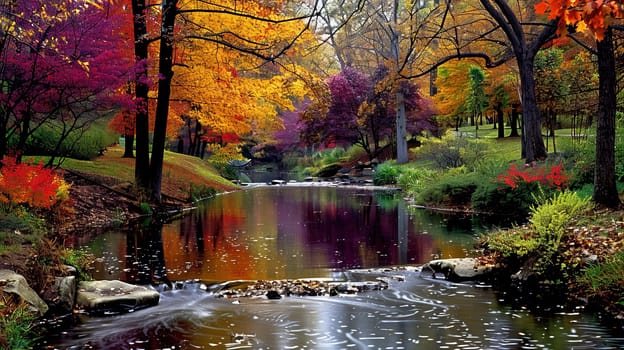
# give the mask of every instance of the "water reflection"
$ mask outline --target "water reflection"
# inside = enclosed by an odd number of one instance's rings
[[[187,216],[161,227],[151,226],[135,229],[130,233],[112,232],[98,236],[90,244],[97,254],[115,255],[103,260],[94,278],[115,278],[142,283],[162,277],[165,273],[170,280],[199,279],[205,281],[219,281],[237,279],[273,279],[307,277],[329,277],[332,270],[424,263],[436,257],[465,257],[474,239],[470,220],[464,221],[462,226],[444,220],[443,216],[420,210],[408,215],[405,203],[396,193],[358,189],[283,186],[259,188],[219,196],[208,201]]]
[[[419,349],[614,349],[624,347],[624,339],[614,337],[591,316],[583,313],[538,316],[500,304],[492,290],[480,285],[455,284],[420,278],[417,268],[374,270],[381,266],[424,263],[432,258],[465,256],[474,242],[474,221],[441,216],[424,211],[406,212],[405,204],[396,194],[339,188],[280,188],[261,188],[219,196],[207,202],[190,215],[174,222],[158,226],[138,226],[129,231],[110,232],[96,237],[87,246],[99,258],[94,278],[115,279],[149,284],[167,277],[172,281],[201,280],[179,284],[183,288],[162,291],[159,305],[132,313],[103,318],[81,317],[81,323],[66,333],[51,336],[41,343],[47,349]],[[278,300],[259,298],[230,299],[217,297],[209,291],[213,282],[240,279],[280,279],[301,277],[325,277],[353,281],[384,279],[389,280],[389,289],[347,296],[289,297]]]

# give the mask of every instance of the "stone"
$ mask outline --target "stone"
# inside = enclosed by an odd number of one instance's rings
[[[16,295],[19,299],[21,301],[28,305],[29,311],[39,316],[43,316],[48,310],[48,306],[28,284],[24,276],[10,270],[0,270],[0,291],[7,293]]]
[[[271,300],[274,300],[281,299],[281,295],[277,291],[273,290],[271,290],[266,293],[266,297]]]
[[[54,287],[58,296],[57,305],[66,311],[72,311],[73,309],[76,296],[77,281],[75,276],[68,276],[64,277],[56,277],[55,280]]]
[[[133,285],[117,280],[101,280],[99,281],[83,281],[79,283],[76,299],[76,304],[77,308],[82,309],[92,314],[119,313],[129,312],[146,307],[158,305],[160,294],[158,291],[142,286]]]
[[[450,259],[443,259],[433,260],[423,266],[421,270],[421,275],[425,273],[430,272],[434,278],[438,272],[444,275],[445,279],[452,281],[481,280],[486,279],[492,273],[492,266],[483,266],[479,264],[477,259],[471,258],[452,258]]]

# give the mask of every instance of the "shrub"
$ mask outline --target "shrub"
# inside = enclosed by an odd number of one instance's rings
[[[573,266],[567,266],[561,253],[565,247],[563,238],[568,224],[575,217],[591,208],[589,198],[581,198],[572,191],[566,190],[557,194],[553,197],[548,199],[539,199],[539,205],[531,207],[532,215],[530,221],[530,225],[506,231],[499,231],[492,234],[488,242],[489,248],[499,253],[509,261],[520,260],[520,264],[524,264],[524,272],[530,272],[537,276],[539,280],[545,281],[560,282],[569,275],[569,270]]]
[[[237,169],[228,163],[219,161],[211,160],[210,162],[213,167],[218,171],[219,175],[226,179],[231,180],[237,180],[238,178],[238,173]]]
[[[326,166],[332,164],[338,163],[346,158],[347,153],[346,153],[345,149],[340,147],[335,148],[327,149],[317,152],[312,155],[312,159],[315,166],[318,167]]]
[[[569,174],[569,188],[576,189],[581,188],[587,184],[593,184],[594,171],[595,165],[595,143],[593,139],[579,142],[561,142],[559,156],[564,164],[566,164],[566,168]]]
[[[189,189],[189,198],[193,201],[197,201],[205,199],[214,196],[217,192],[217,190],[212,187],[201,184],[199,185],[191,184],[190,188]]]
[[[102,123],[98,122],[87,129],[82,128],[72,131],[58,146],[62,126],[54,124],[49,124],[43,125],[33,132],[27,143],[25,151],[29,154],[64,156],[77,159],[86,160],[92,159],[99,155],[104,148],[118,141],[118,135],[110,130]]]
[[[61,257],[60,258],[63,263],[71,266],[75,268],[79,275],[82,280],[89,280],[92,278],[86,272],[90,266],[93,260],[93,255],[85,250],[79,249],[65,249]]]
[[[427,184],[430,179],[435,177],[436,172],[432,170],[425,168],[404,168],[396,181],[400,188],[410,196],[414,197],[426,189]]]
[[[422,142],[422,146],[414,152],[422,159],[432,161],[435,167],[441,169],[446,169],[464,166],[471,170],[476,169],[486,158],[488,147],[487,141],[469,138],[455,135],[453,131],[449,131],[441,139],[433,138],[428,138]]]
[[[373,183],[376,185],[385,185],[396,184],[400,174],[401,174],[401,169],[399,166],[389,163],[382,163],[376,167],[373,177]]]
[[[442,204],[452,206],[463,206],[470,205],[472,196],[478,186],[479,178],[476,173],[461,173],[458,171],[451,171],[432,181],[429,182],[416,198],[417,202],[424,204]]]
[[[30,165],[25,163],[15,164],[15,160],[5,156],[5,160],[0,171],[0,203],[4,204],[8,210],[17,205],[26,205],[33,208],[51,209],[54,205],[68,201],[70,185],[65,182],[61,177],[57,176],[52,169],[44,168],[42,163],[35,165]]]
[[[535,203],[535,196],[539,194],[544,198],[549,198],[557,191],[567,187],[570,178],[564,173],[562,164],[553,166],[517,168],[514,163],[494,180],[480,182],[472,198],[473,207],[478,210],[519,217],[525,217],[529,214],[531,206]]]

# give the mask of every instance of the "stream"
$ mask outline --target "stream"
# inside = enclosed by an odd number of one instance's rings
[[[287,185],[259,187],[217,196],[182,218],[159,226],[148,225],[129,230],[114,230],[89,237],[76,238],[75,243],[97,256],[93,277],[97,279],[119,279],[127,282],[154,286],[162,292],[158,306],[102,318],[79,314],[73,327],[48,336],[40,345],[47,349],[618,349],[624,347],[624,338],[602,325],[596,316],[581,309],[555,313],[536,314],[504,303],[490,285],[476,283],[453,283],[421,276],[419,266],[433,259],[470,256],[476,238],[492,227],[479,217],[464,217],[410,209],[398,192],[353,188]],[[351,294],[285,297],[273,300],[265,297],[227,298],[216,292],[230,280],[291,280],[295,279],[355,282],[374,281],[387,283],[387,288]]]

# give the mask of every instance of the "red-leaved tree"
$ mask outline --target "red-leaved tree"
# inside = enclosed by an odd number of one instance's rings
[[[21,0],[1,3],[0,10],[3,20],[0,24],[0,80],[2,84],[0,91],[0,160],[12,149],[17,151],[16,161],[20,160],[21,152],[35,131],[44,126],[53,132],[50,165],[58,154],[62,143],[72,134],[84,129],[111,109],[123,105],[130,109],[131,103],[121,89],[127,81],[133,62],[124,58],[118,38],[118,18],[110,15],[111,2],[97,6],[80,1],[61,2],[49,0]]]

